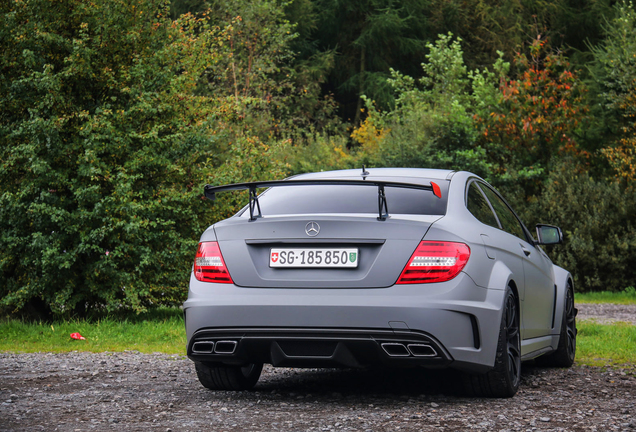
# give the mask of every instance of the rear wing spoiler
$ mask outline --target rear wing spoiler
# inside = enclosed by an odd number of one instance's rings
[[[386,220],[389,215],[387,202],[385,192],[386,187],[426,190],[431,190],[436,197],[441,198],[441,189],[436,183],[432,182],[428,185],[374,180],[318,179],[291,179],[289,180],[284,180],[253,182],[232,184],[220,186],[214,186],[208,185],[204,186],[204,193],[205,197],[213,201],[216,199],[216,193],[234,190],[249,190],[249,201],[250,221],[253,221],[262,216],[260,206],[256,189],[283,186],[335,185],[358,186],[374,186],[378,188],[378,220]],[[257,216],[254,214],[256,209],[258,212]]]

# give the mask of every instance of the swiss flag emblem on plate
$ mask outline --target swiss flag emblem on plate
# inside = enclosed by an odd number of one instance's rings
[[[273,252],[272,254],[271,252],[271,261],[274,263],[278,261],[279,255],[277,252]]]

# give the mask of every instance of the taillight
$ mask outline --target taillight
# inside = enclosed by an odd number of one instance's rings
[[[421,241],[396,283],[401,284],[424,283],[443,282],[453,279],[465,267],[470,255],[470,249],[466,244],[453,242]]]
[[[230,275],[226,267],[217,242],[203,242],[199,244],[194,263],[194,275],[197,280],[205,282],[226,283],[233,283]]]

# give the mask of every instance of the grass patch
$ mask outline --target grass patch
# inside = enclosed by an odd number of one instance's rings
[[[575,301],[578,303],[601,303],[624,304],[636,304],[636,289],[633,287],[629,287],[621,292],[610,292],[606,291],[602,292],[576,293],[575,296]]]
[[[577,324],[578,331],[577,340],[577,349],[576,360],[577,364],[583,364],[595,366],[615,365],[624,364],[633,364],[636,360],[636,326],[626,323],[618,323],[607,325],[586,321],[579,321]]]
[[[152,311],[148,313],[124,318],[108,318],[47,323],[31,323],[18,320],[0,320],[0,351],[13,352],[60,352],[83,351],[95,352],[135,350],[146,353],[158,352],[185,355],[186,341],[182,312],[177,308]],[[636,326],[624,323],[605,325],[587,321],[577,322],[579,331],[577,339],[577,364],[598,366],[626,364],[633,364],[636,360]],[[69,335],[78,331],[87,340],[72,340]]]
[[[47,323],[31,323],[18,320],[0,320],[0,351],[19,352],[57,352],[84,351],[94,352],[136,350],[146,353],[159,352],[185,355],[186,347],[185,329],[182,313],[179,309],[160,309],[148,313],[126,318],[107,318],[88,320],[75,320]],[[87,340],[75,340],[70,338],[70,333],[79,332]]]

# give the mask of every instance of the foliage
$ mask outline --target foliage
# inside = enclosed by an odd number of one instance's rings
[[[218,144],[217,150],[206,163],[207,183],[220,184],[285,177],[299,162],[299,158],[311,145],[313,137],[337,133],[341,122],[332,114],[335,108],[331,98],[320,96],[320,84],[324,77],[325,62],[329,63],[328,55],[297,62],[291,47],[299,39],[294,25],[287,20],[285,7],[290,4],[267,0],[239,3],[223,0],[209,1],[210,9],[205,11],[198,33],[208,36],[206,44],[212,58],[200,78],[196,92],[210,100],[209,115],[206,119],[206,129]],[[236,193],[231,197],[215,203],[214,220],[229,217],[247,202],[245,193]]]
[[[596,44],[602,37],[602,29],[603,17],[612,14],[611,2],[607,0],[585,0],[574,2],[563,0],[538,1],[502,0],[494,2],[482,0],[470,0],[460,3],[454,3],[457,10],[454,14],[453,27],[447,27],[444,31],[451,31],[467,41],[466,63],[472,67],[479,67],[493,63],[498,56],[497,51],[503,52],[506,61],[512,61],[528,40],[535,38],[537,34],[552,41],[554,45],[566,48],[584,65],[589,55],[589,44]],[[444,11],[440,6],[439,11]]]
[[[287,170],[290,175],[310,172],[352,168],[356,168],[360,166],[354,154],[347,149],[348,140],[346,135],[332,135],[325,133],[316,133],[308,135],[304,138],[302,144],[287,147],[281,146],[278,158],[283,161]]]
[[[487,177],[492,170],[487,159],[486,150],[477,145],[479,135],[475,120],[476,115],[489,109],[491,105],[497,102],[497,84],[500,77],[505,75],[509,65],[500,58],[494,67],[495,72],[477,70],[468,72],[463,60],[463,53],[460,45],[461,39],[454,39],[450,35],[441,35],[435,44],[428,44],[427,62],[422,65],[423,77],[417,80],[393,70],[390,82],[396,93],[395,110],[380,111],[368,100],[369,115],[361,127],[355,130],[352,136],[361,145],[359,158],[369,165],[413,166],[472,170]]]
[[[595,77],[602,89],[601,97],[607,110],[616,118],[619,128],[617,142],[605,148],[603,153],[615,171],[618,178],[629,184],[633,185],[636,178],[636,10],[631,2],[622,1],[615,5],[616,16],[605,28],[607,36],[603,43],[593,49],[597,73]]]
[[[369,118],[352,136],[361,144],[371,164],[386,162],[390,165],[421,166],[470,170],[475,171],[499,186],[514,185],[523,202],[539,193],[542,181],[546,178],[551,162],[568,154],[584,158],[588,154],[579,148],[577,139],[585,125],[587,110],[583,97],[586,88],[572,71],[562,53],[549,51],[543,39],[535,39],[529,49],[529,55],[519,54],[516,60],[516,76],[509,77],[510,65],[500,57],[493,67],[494,71],[466,70],[459,38],[453,41],[451,35],[441,35],[435,44],[428,44],[427,62],[422,65],[424,75],[418,80],[394,71],[391,82],[396,91],[396,108],[382,113],[369,104]],[[375,135],[363,134],[371,125],[376,129]]]
[[[229,29],[211,31],[207,20],[184,16],[180,22],[170,21],[162,4],[154,0],[50,3],[50,1],[17,2],[3,12],[1,69],[0,176],[2,191],[0,198],[0,297],[4,309],[84,315],[90,307],[140,310],[159,301],[168,304],[183,301],[197,237],[209,221],[229,213],[228,208],[213,208],[201,199],[201,185],[218,177],[222,182],[252,179],[256,176],[281,174],[269,164],[268,146],[252,134],[235,134],[234,141],[225,141],[221,125],[237,122],[237,107],[195,92],[200,75],[221,55],[212,49],[222,43]]]
[[[477,120],[481,127],[483,146],[488,148],[490,158],[495,168],[496,183],[517,185],[526,199],[538,194],[553,160],[567,156],[586,157],[585,153],[579,149],[578,137],[584,124],[587,110],[583,97],[586,89],[573,71],[563,53],[551,51],[545,40],[537,37],[529,48],[529,55],[519,54],[516,59],[517,77],[502,79],[499,96],[487,114],[478,116]]]
[[[171,0],[170,3],[170,14],[171,18],[176,20],[182,15],[190,13],[193,14],[201,13],[209,8],[209,2],[206,0]]]
[[[422,75],[420,66],[427,51],[424,44],[434,41],[437,35],[451,32],[465,40],[465,62],[471,69],[491,67],[502,51],[505,61],[512,61],[526,41],[540,34],[552,40],[556,46],[571,47],[571,52],[581,67],[589,61],[589,45],[598,43],[602,36],[603,17],[612,17],[611,0],[581,0],[574,3],[567,0],[535,1],[503,0],[492,2],[481,0],[450,1],[444,0],[369,0],[350,2],[335,0],[290,0],[277,2],[298,35],[289,47],[298,55],[294,62],[296,71],[312,70],[326,80],[323,90],[326,94],[333,93],[341,108],[341,119],[352,121],[357,127],[363,119],[361,95],[366,95],[384,109],[391,107],[393,102],[391,87],[388,83],[390,68],[416,78]],[[241,10],[259,5],[261,1],[231,2],[224,0],[172,0],[172,13],[200,12],[209,7],[220,11],[219,5],[226,1],[235,16],[244,16]]]
[[[528,206],[526,221],[532,224],[548,221],[563,228],[565,236],[564,244],[548,249],[548,253],[557,264],[567,269],[572,273],[578,291],[620,291],[631,285],[636,278],[636,270],[632,264],[636,258],[636,224],[634,218],[636,211],[636,191],[627,190],[616,182],[594,179],[572,162],[565,161],[553,170],[544,185],[544,189],[540,198]]]
[[[408,72],[416,68],[422,58],[425,41],[435,33],[430,33],[428,22],[431,6],[429,0],[364,0],[360,1],[316,0],[315,7],[320,13],[313,36],[316,41],[316,51],[336,50],[338,54],[328,80],[328,88],[336,93],[343,109],[343,117],[352,121],[357,126],[361,122],[362,96],[366,95],[377,101],[384,109],[392,104],[392,91],[387,82],[391,67]]]
[[[239,3],[227,0],[217,0],[212,3],[213,8],[202,14],[210,19],[210,31],[213,35],[208,48],[213,52],[214,60],[207,68],[200,83],[198,92],[215,98],[219,103],[227,105],[227,110],[235,116],[220,127],[232,133],[240,133],[244,130],[251,130],[262,139],[292,134],[297,129],[321,129],[331,127],[335,123],[331,112],[334,108],[330,98],[321,98],[320,85],[330,64],[330,56],[326,55],[295,64],[295,54],[291,48],[298,36],[294,25],[287,20],[284,9],[275,1],[267,0]]]
[[[205,212],[197,185],[198,167],[213,146],[200,127],[202,114],[196,109],[199,101],[190,95],[202,67],[196,54],[202,48],[185,21],[182,26],[167,19],[162,4],[154,0],[77,2],[71,1],[14,2],[3,8],[0,38],[2,45],[0,91],[0,185],[0,286],[1,306],[14,310],[31,306],[57,314],[84,313],[88,307],[99,306],[109,309],[120,307],[141,310],[165,296],[169,302],[183,298],[196,233],[202,229]]]
[[[535,217],[564,226],[570,241],[554,249],[555,260],[572,271],[583,289],[621,289],[633,280],[635,147],[636,143],[636,14],[631,3],[621,1],[611,10],[608,0],[525,2],[503,0],[496,5],[477,0],[444,3],[438,0],[366,0],[358,3],[329,0],[256,0],[236,3],[229,0],[174,0],[170,6],[161,0],[27,1],[0,2],[0,310],[84,316],[91,309],[140,311],[155,304],[175,304],[183,300],[197,237],[208,224],[234,213],[247,199],[240,193],[213,205],[201,199],[202,185],[277,178],[301,172],[367,166],[421,166],[471,170],[502,188],[526,221],[535,222]],[[570,57],[582,62],[593,51],[593,92],[588,92],[579,73],[564,54],[562,43],[577,47]],[[604,13],[607,17],[604,41],[596,46]],[[434,34],[452,29],[463,38],[443,35],[432,43]],[[339,121],[338,110],[356,126]],[[529,47],[522,47],[528,34],[534,35]],[[584,46],[582,34],[589,35],[589,47]],[[597,128],[590,139],[590,124]]]

